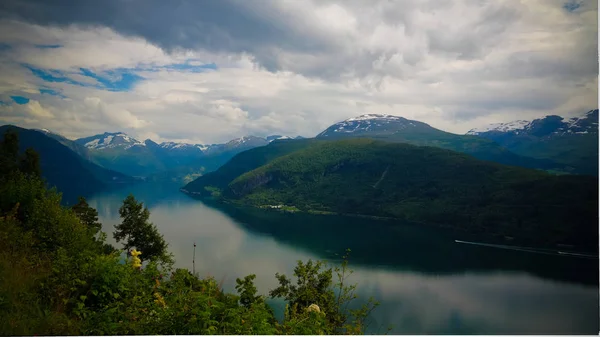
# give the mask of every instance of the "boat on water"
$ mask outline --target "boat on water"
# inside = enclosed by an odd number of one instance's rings
[[[506,245],[494,244],[478,242],[465,241],[461,240],[455,240],[455,243],[475,245],[496,248],[527,252],[542,254],[553,255],[566,256],[582,258],[595,259],[600,258],[596,255],[574,252],[569,252],[549,249],[526,247],[514,246]]]

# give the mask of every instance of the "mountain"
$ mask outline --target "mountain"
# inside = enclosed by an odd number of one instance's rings
[[[234,139],[224,144],[213,144],[207,145],[170,142],[157,143],[148,139],[142,142],[121,132],[111,133],[106,133],[79,139],[75,141],[78,145],[87,148],[93,161],[105,167],[134,176],[141,176],[152,181],[173,180],[187,180],[202,173],[215,170],[237,154],[243,151],[257,147],[264,146],[276,140],[290,139],[284,136],[269,136],[268,139],[254,136],[246,136]]]
[[[184,143],[170,142],[164,142],[159,144],[160,147],[166,150],[176,152],[187,152],[196,154],[197,153],[202,153],[211,147],[211,145],[193,144]]]
[[[265,139],[269,142],[271,142],[275,140],[279,140],[292,139],[291,137],[278,135],[274,135],[270,136],[267,136]],[[296,139],[300,139],[302,138],[298,138],[299,136],[295,138]]]
[[[316,136],[317,139],[330,140],[335,140],[353,138],[368,138],[390,142],[405,143],[422,146],[431,146],[466,153],[479,159],[493,161],[501,164],[548,170],[562,170],[564,165],[556,163],[548,159],[538,159],[521,156],[511,152],[497,143],[491,140],[471,135],[459,135],[436,129],[425,123],[397,116],[376,114],[366,114],[334,124]]]
[[[146,144],[137,140],[123,133],[119,132],[115,133],[111,133],[105,132],[105,133],[89,137],[81,138],[76,140],[76,142],[85,146],[91,149],[113,149],[117,148],[128,149],[135,146],[139,146],[142,147]]]
[[[494,141],[519,155],[542,159],[547,159],[567,165],[569,171],[576,173],[598,175],[598,109],[589,111],[582,116],[567,119],[562,117],[553,115],[531,121],[518,120],[513,122],[492,124],[486,127],[471,130],[466,134],[474,135]]]
[[[276,158],[257,168],[236,177],[223,188],[213,187],[213,195],[231,202],[262,207],[280,207],[284,209],[388,217],[450,228],[484,237],[513,237],[513,243],[543,246],[562,244],[574,245],[578,249],[597,250],[598,234],[598,181],[596,177],[566,175],[558,176],[535,170],[507,166],[479,160],[457,152],[437,148],[384,142],[367,139],[352,139],[332,142],[321,142]],[[222,180],[227,180],[236,173],[221,176]],[[225,186],[217,179],[219,187]]]
[[[0,135],[4,135],[6,131],[10,129],[15,131],[19,135],[20,152],[32,147],[40,156],[40,164],[43,176],[49,185],[57,187],[63,194],[64,202],[74,202],[79,195],[87,196],[110,185],[135,182],[134,179],[123,174],[103,168],[82,157],[62,142],[69,144],[69,140],[61,136],[43,131],[25,129],[10,125],[0,126]]]
[[[277,141],[272,142],[266,146],[258,147],[239,153],[232,158],[213,172],[206,173],[183,187],[184,191],[189,193],[206,196],[210,196],[212,191],[225,189],[229,183],[243,173],[248,172],[265,164],[276,158],[313,145],[324,142],[313,139],[293,139],[295,140]]]
[[[245,136],[243,137],[234,139],[224,144],[215,144],[211,146],[204,152],[208,155],[227,152],[234,151],[238,153],[247,149],[266,145],[270,142],[264,138],[253,136]]]
[[[165,170],[165,165],[156,155],[156,151],[152,147],[152,143],[142,142],[121,132],[111,133],[106,132],[98,135],[77,139],[75,142],[88,148],[94,161],[104,167],[133,176],[141,176],[161,170]]]

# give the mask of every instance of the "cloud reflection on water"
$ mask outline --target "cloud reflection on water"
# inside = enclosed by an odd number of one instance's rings
[[[407,266],[418,263],[420,257],[429,268],[426,272],[407,268],[378,267],[364,263],[352,266],[356,270],[350,279],[359,284],[359,296],[364,299],[373,296],[382,304],[373,314],[372,333],[380,326],[395,325],[394,333],[425,334],[565,334],[597,333],[598,329],[598,286],[542,278],[531,274],[521,266],[516,270],[503,269],[503,264],[488,267],[470,264],[458,266],[455,271],[435,269],[437,265],[428,260],[436,259],[436,252],[417,234],[404,233],[411,242],[395,241],[391,243],[382,240],[381,244],[396,244],[386,253],[409,254],[401,246],[409,246],[414,255]],[[335,244],[332,237],[280,236],[286,229],[285,224],[279,224],[284,228],[269,234],[263,222],[262,232],[248,230],[248,226],[262,225],[240,222],[243,217],[230,215],[192,199],[174,190],[143,187],[132,192],[149,206],[152,220],[163,234],[180,267],[192,269],[193,242],[197,243],[195,269],[201,275],[212,275],[218,280],[224,279],[225,289],[234,290],[235,278],[255,273],[258,290],[264,294],[276,286],[275,272],[292,274],[295,261],[331,257],[333,252],[322,247],[329,241],[332,247],[355,243],[357,239],[352,237],[352,230]],[[106,233],[112,233],[112,226],[119,222],[118,207],[127,194],[123,191],[115,191],[92,198],[90,204],[97,208]],[[438,245],[440,252],[456,250],[458,246],[445,246],[434,237],[430,241]],[[489,259],[498,260],[504,254],[487,250],[477,250],[490,253]],[[357,258],[369,262],[382,257],[357,254]],[[363,233],[362,241],[371,239],[367,233],[375,229]],[[420,245],[428,252],[417,250]],[[439,254],[438,259],[444,262],[444,258]],[[373,247],[374,251],[383,247]]]

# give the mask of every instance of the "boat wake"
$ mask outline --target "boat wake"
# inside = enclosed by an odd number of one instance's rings
[[[510,250],[527,252],[541,254],[560,256],[566,256],[582,258],[593,259],[597,259],[600,257],[593,255],[581,253],[568,252],[556,250],[548,249],[542,249],[527,247],[512,246],[506,245],[494,244],[474,242],[458,240],[455,240],[456,243],[467,244],[481,246]]]

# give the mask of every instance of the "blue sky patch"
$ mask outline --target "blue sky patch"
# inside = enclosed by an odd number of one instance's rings
[[[54,69],[40,69],[27,64],[21,64],[31,71],[37,77],[47,82],[62,82],[80,86],[120,92],[132,90],[135,85],[144,79],[144,77],[137,75],[135,71],[157,71],[162,69],[173,70],[192,73],[198,73],[210,70],[218,70],[216,63],[201,64],[195,60],[188,60],[183,63],[170,64],[163,66],[142,66],[135,68],[117,68],[101,72],[95,72],[88,68],[80,68],[78,74],[94,79],[97,83],[89,83],[81,80],[77,81],[71,78],[69,73]],[[46,94],[64,97],[57,92],[49,89],[39,89],[41,94]],[[45,48],[54,48],[55,46],[46,45]]]
[[[569,12],[573,12],[579,8],[580,8],[582,4],[580,3],[582,2],[578,1],[571,0],[563,5],[563,8]]]
[[[21,96],[10,96],[12,100],[16,103],[20,105],[27,104],[30,100],[28,98]]]
[[[81,84],[68,78],[60,73],[61,72],[55,71],[49,70],[49,71],[37,68],[32,67],[28,65],[22,65],[27,68],[36,76],[48,82],[64,82],[68,83],[81,85]]]
[[[188,63],[190,62],[186,62],[184,63],[167,65],[162,68],[169,69],[170,69],[182,71],[186,71],[196,73],[202,72],[208,70],[206,69],[217,70],[217,67],[215,63],[196,65]]]
[[[127,91],[131,90],[136,83],[143,79],[142,77],[137,75],[133,73],[127,69],[116,69],[104,72],[102,75],[99,75],[86,68],[80,68],[81,74],[94,79],[101,83],[104,88],[111,91]]]
[[[41,95],[49,95],[56,96],[64,98],[67,97],[63,95],[56,91],[52,89],[42,88],[39,89]]]
[[[0,43],[0,52],[5,51],[11,49],[11,46],[9,44],[5,43]]]
[[[144,78],[137,75],[128,69],[115,69],[99,74],[85,68],[80,68],[79,74],[95,79],[100,84],[96,84],[85,83],[71,79],[69,74],[58,70],[48,69],[40,69],[24,64],[23,66],[30,70],[34,75],[47,82],[62,82],[85,87],[90,87],[112,91],[129,91],[138,82]],[[56,92],[52,93],[48,91],[42,92],[42,90],[49,90],[47,89],[39,89],[40,93],[57,94]]]
[[[161,70],[174,70],[192,73],[199,73],[204,72],[208,70],[218,70],[216,63],[198,64],[194,63],[200,63],[195,60],[188,60],[183,63],[177,63],[161,66],[142,66],[135,68],[135,70],[142,71],[148,71],[155,72]]]
[[[63,47],[64,46],[56,44],[52,45],[40,45],[36,44],[35,47],[41,49],[54,49]]]

